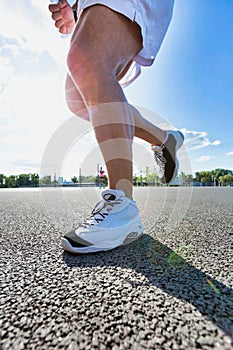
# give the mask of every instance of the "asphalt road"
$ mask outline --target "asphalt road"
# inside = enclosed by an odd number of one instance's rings
[[[135,197],[140,207],[145,225],[145,233],[142,238],[128,246],[118,248],[112,251],[82,256],[77,256],[64,252],[59,243],[62,233],[74,226],[87,215],[98,197],[98,189],[76,189],[62,191],[58,189],[32,190],[0,190],[1,284],[1,304],[0,308],[1,334],[0,350],[42,349],[101,349],[121,350],[126,349],[175,349],[179,350],[206,349],[233,349],[233,258],[233,188],[195,188],[192,194],[189,188],[140,188],[135,190]]]

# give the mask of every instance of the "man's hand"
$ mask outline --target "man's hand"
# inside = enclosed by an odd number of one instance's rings
[[[72,32],[75,25],[75,22],[72,8],[66,0],[61,0],[56,4],[51,4],[49,5],[49,9],[52,14],[52,18],[55,22],[55,26],[58,28],[60,33],[64,34],[68,34]]]

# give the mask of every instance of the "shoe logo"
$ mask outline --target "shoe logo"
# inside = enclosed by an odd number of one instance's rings
[[[127,240],[129,238],[133,238],[131,239],[138,237],[139,235],[139,233],[135,232],[130,233],[127,237]]]
[[[116,198],[116,196],[110,193],[106,193],[103,197],[106,201],[114,201]]]

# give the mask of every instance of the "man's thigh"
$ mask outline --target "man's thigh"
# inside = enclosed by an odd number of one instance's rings
[[[129,63],[142,48],[142,43],[141,30],[137,23],[132,21],[123,15],[114,11],[103,5],[95,5],[87,8],[83,11],[72,37],[71,42],[71,49],[81,53],[85,53],[85,58],[93,64],[101,65],[107,69],[111,69],[118,77],[126,68]]]

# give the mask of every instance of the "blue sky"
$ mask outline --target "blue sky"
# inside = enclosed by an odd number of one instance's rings
[[[186,145],[191,161],[192,172],[200,170],[208,170],[220,167],[233,170],[233,139],[232,135],[233,97],[233,29],[232,22],[233,0],[222,0],[221,4],[211,0],[176,0],[173,18],[164,42],[153,66],[149,68],[143,68],[142,74],[134,84],[124,90],[130,102],[152,111],[146,116],[153,121],[155,111],[176,128],[182,129],[186,136]],[[66,69],[66,56],[70,37],[63,38],[54,27],[47,8],[49,1],[19,0],[12,6],[6,1],[0,3],[1,22],[0,49],[0,65],[1,69],[0,82],[0,173],[11,174],[39,171],[41,161],[46,145],[56,131],[71,115],[66,106],[64,96],[64,81]],[[76,152],[70,159],[78,164],[81,160]],[[83,149],[79,149],[79,156],[87,147],[84,141]],[[74,169],[67,170],[67,176],[73,175]],[[93,140],[92,150],[97,146]]]

